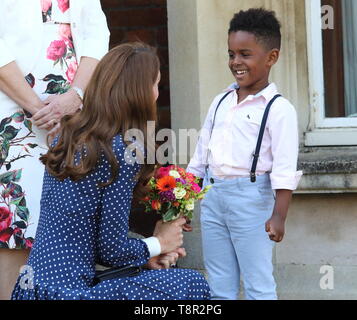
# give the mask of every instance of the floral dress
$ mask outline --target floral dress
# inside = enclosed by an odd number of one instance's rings
[[[0,203],[0,248],[20,249],[32,248],[39,219],[42,184],[44,168],[39,159],[40,155],[47,152],[47,144],[46,139],[47,131],[36,128],[32,123],[30,114],[18,107],[14,107],[14,103],[10,101],[9,106],[1,105],[0,112]],[[26,77],[28,83],[43,101],[50,95],[65,93],[69,88],[73,80],[78,66],[71,33],[69,10],[69,0],[40,0],[42,5],[42,15],[44,26],[42,48],[41,54],[35,67]]]

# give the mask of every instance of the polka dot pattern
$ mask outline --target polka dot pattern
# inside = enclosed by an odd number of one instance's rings
[[[163,300],[202,300],[210,298],[209,288],[203,276],[196,271],[180,269],[160,270],[144,270],[139,276],[108,280],[93,286],[96,263],[109,266],[144,265],[149,259],[149,249],[143,240],[128,237],[129,226],[128,222],[133,189],[135,185],[134,178],[140,167],[134,163],[120,135],[113,138],[113,149],[120,164],[120,174],[113,183],[101,189],[97,183],[107,181],[110,176],[110,166],[103,154],[95,170],[79,182],[74,182],[69,179],[61,182],[45,172],[41,202],[41,213],[34,246],[29,257],[28,265],[33,269],[33,288],[24,287],[23,282],[28,275],[26,272],[20,275],[12,295],[12,300]]]

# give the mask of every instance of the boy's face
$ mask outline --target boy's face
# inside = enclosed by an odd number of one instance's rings
[[[271,50],[267,50],[262,43],[257,42],[256,36],[252,33],[243,31],[231,32],[228,39],[229,67],[232,73],[240,87],[255,90],[259,90],[264,88],[268,84],[270,68],[275,64],[279,56],[279,50],[275,49]]]

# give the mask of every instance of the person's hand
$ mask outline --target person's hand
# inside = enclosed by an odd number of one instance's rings
[[[51,130],[59,123],[63,116],[75,113],[79,109],[82,104],[82,101],[74,90],[70,90],[65,93],[60,95],[51,95],[43,102],[47,105],[39,111],[33,115],[33,120],[35,125],[40,129]]]
[[[191,225],[191,221],[187,221],[184,225],[183,227],[183,231],[187,232],[191,232],[193,231],[193,227]]]
[[[177,253],[173,252],[172,253],[168,253],[157,256],[150,259],[147,264],[146,267],[152,270],[169,269],[171,265],[175,265],[179,257]]]
[[[174,221],[169,222],[165,222],[165,223],[161,220],[157,222],[153,235],[157,237],[160,243],[161,247],[161,253],[163,254],[171,252],[181,247],[183,243],[183,227],[186,222],[186,219],[182,217]]]
[[[168,269],[173,266],[176,265],[178,259],[186,256],[186,250],[183,248],[178,248],[178,249],[172,252],[166,254],[162,254],[158,256],[151,258],[148,262],[146,266],[148,268],[153,270]]]
[[[49,142],[50,143],[52,143],[53,140],[59,132],[61,128],[61,126],[59,122],[58,124],[57,124],[50,130],[48,134]]]
[[[274,241],[278,243],[282,241],[284,237],[285,233],[285,219],[284,219],[278,214],[274,213],[270,219],[266,222],[265,228],[267,233],[268,233],[270,240]]]

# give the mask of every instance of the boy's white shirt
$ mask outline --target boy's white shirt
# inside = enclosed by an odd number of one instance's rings
[[[276,85],[272,83],[258,94],[249,96],[243,101],[237,105],[238,97],[234,84],[227,89],[233,91],[225,98],[217,112],[214,129],[210,138],[214,115],[219,102],[226,92],[219,95],[215,98],[210,108],[202,129],[201,135],[193,157],[190,162],[187,171],[203,178],[206,170],[207,158],[211,173],[217,178],[226,179],[241,177],[249,177],[261,122],[267,104],[278,92]],[[257,175],[262,175],[269,172],[273,190],[285,189],[294,191],[297,187],[303,172],[297,170],[297,164],[299,147],[298,134],[298,123],[295,109],[288,100],[282,97],[276,100],[271,108],[264,136],[257,168]]]

